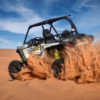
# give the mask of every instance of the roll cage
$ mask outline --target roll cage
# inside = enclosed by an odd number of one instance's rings
[[[64,16],[51,19],[47,20],[34,24],[33,24],[29,26],[24,40],[23,44],[25,44],[29,31],[32,27],[40,26],[41,24],[43,31],[43,37],[44,35],[44,30],[45,30],[43,25],[49,24],[50,26],[50,32],[51,32],[52,27],[55,32],[57,34],[52,36],[55,36],[60,37],[58,36],[62,34],[58,34],[58,33],[53,25],[54,22],[64,19],[68,21],[69,21],[69,22],[71,25],[71,29],[75,31],[70,31],[72,32],[70,33],[73,34],[73,32],[75,32],[75,35],[78,35],[79,34],[75,25],[69,17],[72,15],[66,15],[68,16]],[[43,40],[44,40],[44,39],[43,38]]]

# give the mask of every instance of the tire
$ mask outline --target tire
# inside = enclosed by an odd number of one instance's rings
[[[61,68],[62,68],[61,64],[64,64],[64,59],[58,59],[54,61],[51,68],[54,70],[54,77],[56,77],[57,78],[61,72]]]
[[[23,63],[19,62],[21,61],[16,60],[12,61],[9,65],[8,69],[9,71],[9,75],[10,75],[12,79],[16,79],[13,74],[15,73],[19,73],[17,72],[21,71],[21,69],[23,65]]]

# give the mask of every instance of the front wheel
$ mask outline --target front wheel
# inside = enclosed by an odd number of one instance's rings
[[[17,72],[21,71],[21,69],[23,65],[23,63],[17,60],[15,60],[10,63],[8,68],[9,72],[10,75],[12,79],[16,79],[14,75],[14,73],[19,73]]]

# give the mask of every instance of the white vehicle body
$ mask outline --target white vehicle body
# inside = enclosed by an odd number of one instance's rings
[[[18,49],[20,49],[23,53],[26,59],[30,58],[29,57],[29,53],[33,53],[37,54],[42,55],[43,51],[47,48],[51,48],[51,47],[59,45],[59,42],[55,43],[45,44],[43,43],[37,46],[33,46],[33,49],[32,47],[28,48],[27,49],[27,45],[25,44],[21,46],[18,47]]]

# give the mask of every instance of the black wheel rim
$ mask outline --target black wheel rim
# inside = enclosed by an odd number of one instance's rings
[[[12,73],[18,73],[18,72],[15,66],[13,66],[11,70]]]

